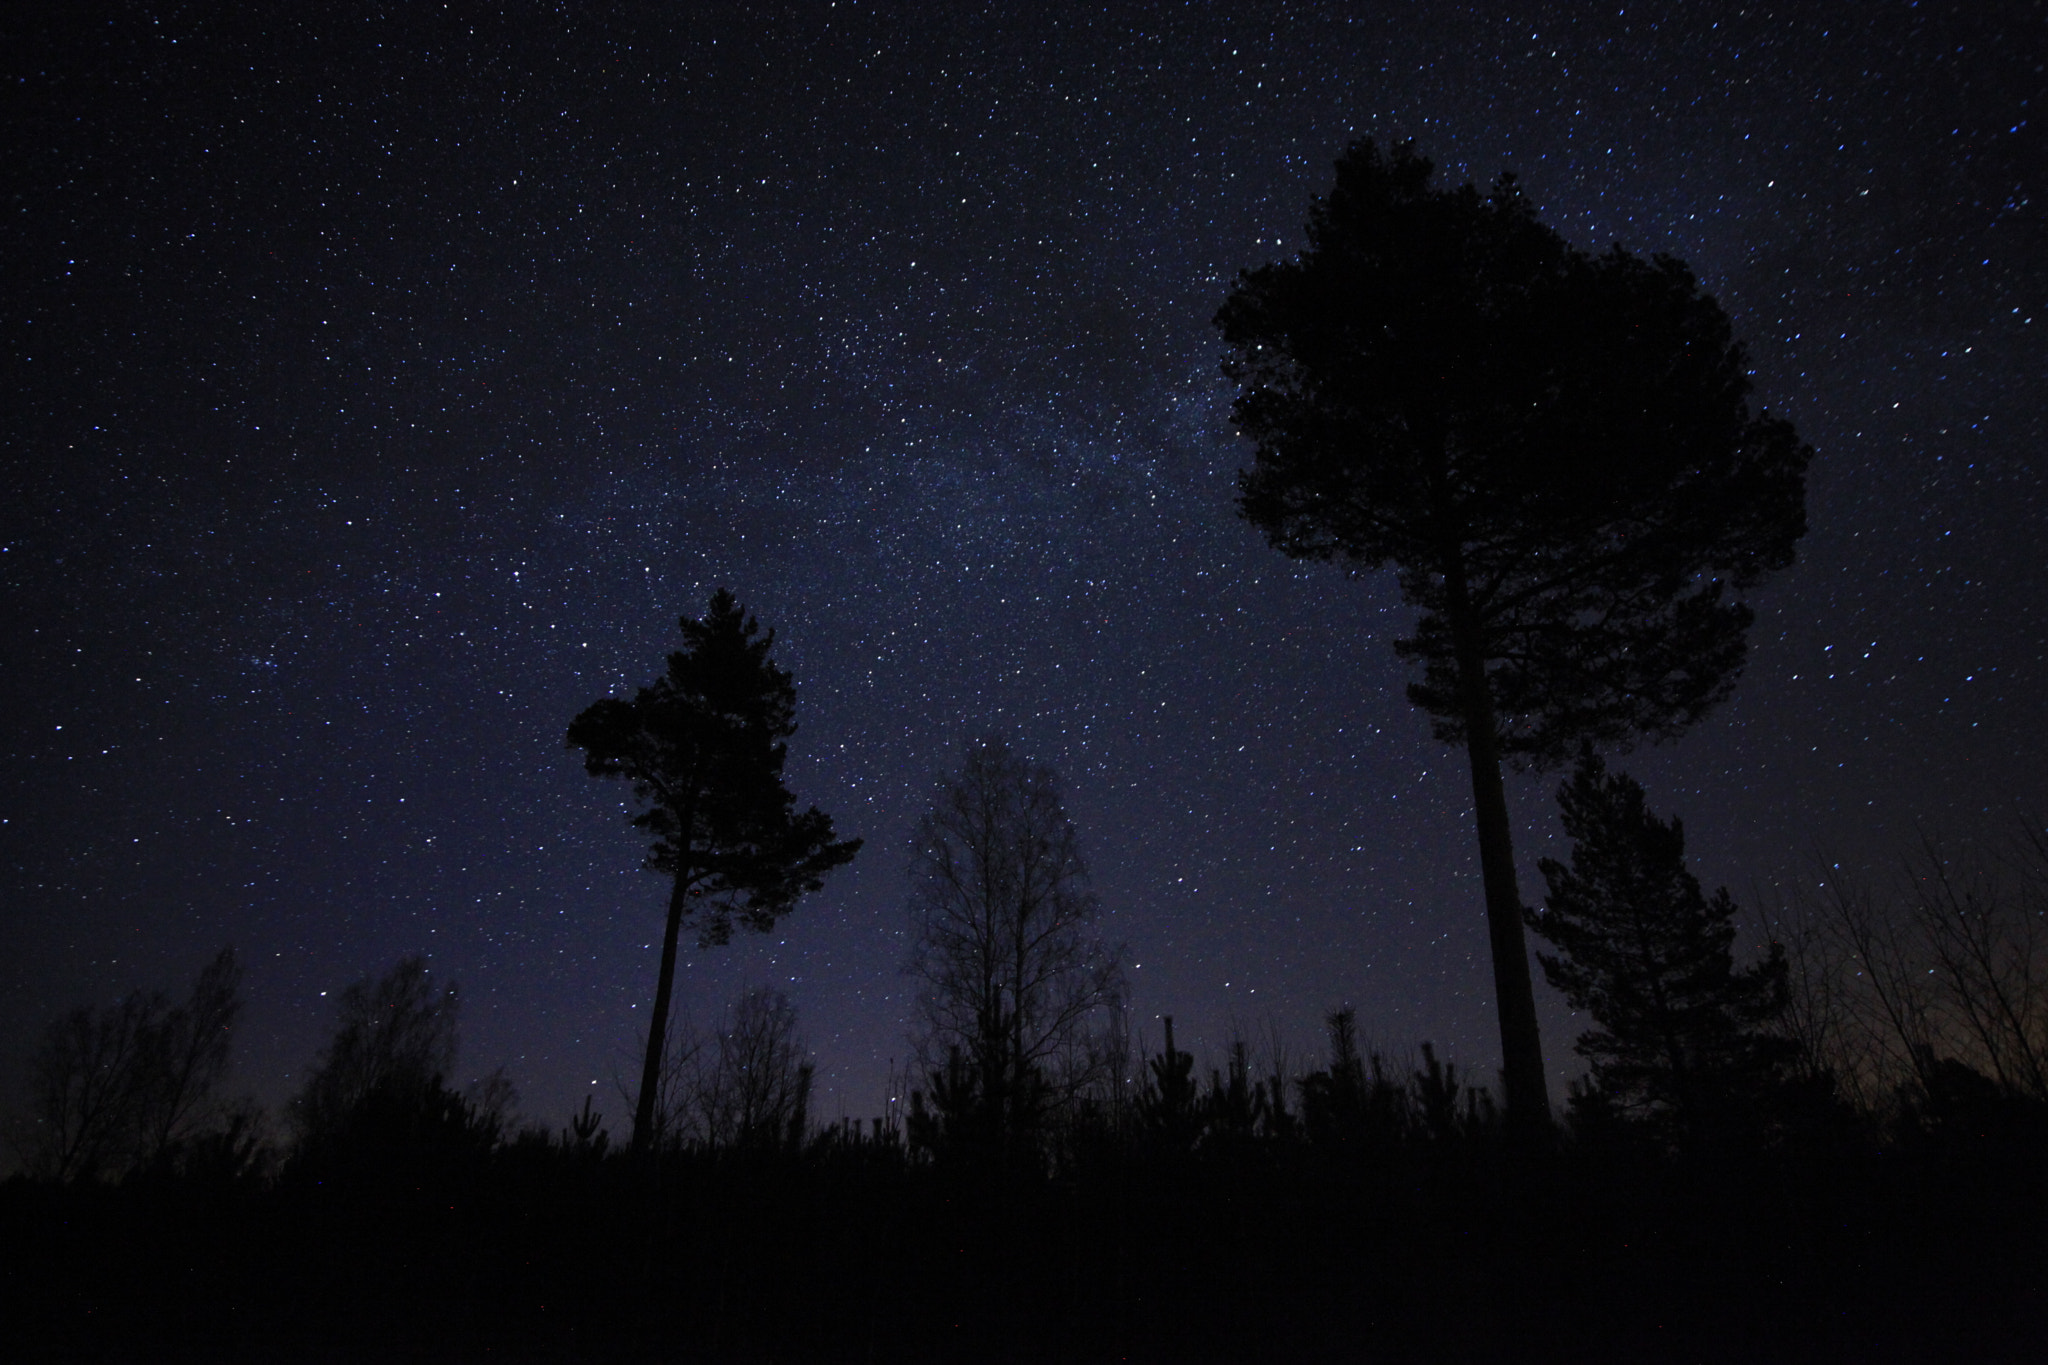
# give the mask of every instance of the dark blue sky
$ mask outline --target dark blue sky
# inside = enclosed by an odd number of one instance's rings
[[[2048,10],[2041,4],[1319,5],[916,6],[401,6],[298,21],[274,6],[122,5],[80,20],[7,20],[0,341],[0,1049],[10,1076],[46,1018],[139,985],[177,989],[226,941],[250,964],[240,1083],[273,1102],[292,1089],[332,1021],[323,995],[417,950],[464,987],[465,1073],[507,1064],[534,1118],[558,1125],[595,1078],[605,1107],[651,997],[662,885],[642,872],[614,791],[585,779],[561,735],[589,700],[645,681],[721,583],[775,628],[800,692],[792,781],[868,847],[773,938],[691,957],[679,995],[703,1020],[746,984],[778,983],[798,1002],[822,1073],[821,1113],[876,1113],[908,1022],[903,899],[907,831],[968,737],[998,731],[1063,774],[1115,936],[1129,943],[1138,1017],[1173,1012],[1200,1055],[1238,1026],[1312,1046],[1322,1011],[1350,1000],[1369,1036],[1402,1051],[1426,1038],[1485,1073],[1498,1059],[1465,768],[1408,705],[1389,641],[1407,621],[1390,581],[1287,563],[1233,516],[1236,443],[1210,321],[1237,270],[1287,253],[1349,139],[1413,137],[1451,182],[1515,170],[1545,219],[1579,244],[1672,252],[1692,262],[1751,347],[1758,397],[1817,446],[1801,561],[1760,593],[1750,669],[1735,701],[1676,745],[1622,760],[1685,825],[1702,879],[1768,900],[1825,855],[1882,874],[1918,827],[1981,839],[2048,805],[2041,393],[2048,378]],[[1526,885],[1556,842],[1551,777],[1511,786]],[[1540,987],[1552,1071],[1571,1073],[1571,1022]]]

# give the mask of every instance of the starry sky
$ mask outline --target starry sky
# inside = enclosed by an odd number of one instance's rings
[[[1687,829],[1696,871],[1757,905],[1815,877],[1816,859],[1883,875],[1919,830],[1985,840],[2048,808],[2044,454],[2048,446],[2048,7],[2039,0],[1613,4],[783,4],[224,6],[141,3],[7,18],[0,64],[0,1078],[59,1010],[142,986],[177,990],[226,942],[249,966],[236,1085],[274,1104],[301,1082],[344,985],[418,951],[463,988],[464,1075],[506,1065],[533,1120],[559,1126],[586,1091],[615,1111],[652,993],[664,886],[644,871],[616,789],[585,778],[562,733],[583,705],[648,681],[720,584],[772,626],[800,697],[789,780],[867,848],[769,937],[685,955],[678,997],[702,1023],[747,985],[777,984],[797,1002],[820,1071],[819,1116],[879,1113],[910,1017],[905,901],[908,830],[972,737],[997,732],[1060,772],[1146,1029],[1164,1012],[1204,1060],[1236,1029],[1313,1053],[1323,1011],[1350,1001],[1367,1036],[1400,1054],[1425,1039],[1485,1075],[1498,1060],[1465,761],[1431,739],[1389,645],[1410,620],[1389,578],[1285,561],[1233,514],[1238,442],[1211,320],[1238,270],[1289,254],[1349,140],[1413,138],[1450,184],[1515,171],[1544,219],[1581,246],[1671,252],[1691,262],[1750,347],[1757,397],[1817,447],[1799,563],[1758,592],[1750,665],[1736,698],[1677,743],[1620,760]],[[1526,897],[1539,855],[1561,855],[1550,775],[1510,781]],[[1538,981],[1554,1095],[1574,1070],[1572,1019]]]

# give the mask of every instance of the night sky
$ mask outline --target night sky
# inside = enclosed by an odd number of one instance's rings
[[[1675,744],[1620,760],[1686,828],[1696,871],[1755,905],[1815,877],[1815,858],[1885,876],[1919,829],[1979,841],[2048,808],[2044,453],[2048,448],[2048,7],[2041,0],[1649,5],[886,5],[507,6],[405,5],[301,22],[280,6],[132,5],[78,20],[23,6],[5,21],[0,128],[0,1052],[11,1077],[47,1018],[138,986],[176,990],[225,942],[249,965],[236,1085],[276,1104],[300,1083],[345,984],[419,951],[465,992],[463,1078],[505,1064],[535,1120],[559,1127],[586,1091],[614,1116],[652,993],[663,897],[611,785],[589,781],[562,735],[582,706],[648,681],[720,584],[760,615],[799,689],[790,781],[867,848],[769,937],[686,955],[678,996],[703,1023],[745,985],[774,983],[796,1000],[820,1070],[819,1116],[879,1113],[910,1017],[905,900],[908,829],[970,738],[998,732],[1061,773],[1150,1037],[1166,1012],[1205,1065],[1234,1027],[1314,1051],[1323,1011],[1349,1000],[1366,1035],[1400,1054],[1425,1039],[1487,1076],[1498,1058],[1465,758],[1432,740],[1389,644],[1409,620],[1389,577],[1290,563],[1233,513],[1238,442],[1211,320],[1238,270],[1292,253],[1347,141],[1412,137],[1450,183],[1515,171],[1544,219],[1580,246],[1671,252],[1691,262],[1750,346],[1757,395],[1816,447],[1800,561],[1758,593],[1750,665],[1735,699]],[[1560,853],[1550,775],[1510,782],[1526,899],[1540,896],[1535,858]],[[1574,1071],[1572,1020],[1539,981],[1554,1096]]]

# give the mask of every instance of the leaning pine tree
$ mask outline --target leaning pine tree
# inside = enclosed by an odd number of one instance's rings
[[[1574,846],[1569,867],[1547,858],[1539,865],[1548,887],[1544,910],[1527,912],[1530,928],[1560,952],[1537,955],[1549,983],[1596,1023],[1576,1041],[1576,1051],[1591,1063],[1588,1100],[1689,1141],[1743,1126],[1796,1053],[1796,1045],[1772,1030],[1788,1002],[1787,962],[1778,944],[1746,969],[1733,965],[1734,904],[1724,887],[1708,899],[1685,863],[1683,826],[1677,818],[1661,822],[1647,809],[1641,785],[1588,753],[1559,793],[1563,825]]]
[[[1431,165],[1403,145],[1387,156],[1363,140],[1338,161],[1335,189],[1312,209],[1305,252],[1243,274],[1215,320],[1233,352],[1224,369],[1241,387],[1232,418],[1257,451],[1241,482],[1240,510],[1283,553],[1368,569],[1391,565],[1418,621],[1395,651],[1423,667],[1408,696],[1469,756],[1511,1128],[1527,1142],[1541,1141],[1549,1111],[1501,766],[1566,761],[1584,741],[1622,745],[1675,735],[1732,692],[1752,615],[1739,594],[1790,561],[1804,527],[1804,472],[1811,453],[1785,421],[1750,412],[1745,357],[1722,310],[1678,260],[1576,250],[1539,221],[1508,176],[1489,193],[1431,188]]]
[[[657,1096],[682,922],[695,918],[701,944],[727,943],[735,923],[765,933],[805,893],[821,889],[823,874],[853,859],[861,840],[835,841],[831,818],[815,806],[799,814],[782,777],[787,737],[795,732],[793,680],[767,658],[774,639],[721,588],[702,621],[680,621],[688,647],[669,656],[666,673],[629,700],[608,697],[583,710],[568,727],[567,745],[583,750],[590,775],[628,779],[641,808],[632,821],[653,838],[646,865],[672,881],[633,1134],[634,1149],[645,1150],[655,1139]]]

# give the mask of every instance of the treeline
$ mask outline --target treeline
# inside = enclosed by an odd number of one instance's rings
[[[2041,1219],[2048,1206],[2048,1106],[1939,1044],[1928,1077],[1818,1071],[1809,1052],[1761,1073],[1734,1121],[1580,1087],[1549,1149],[1532,1157],[1508,1137],[1493,1093],[1427,1047],[1400,1061],[1366,1046],[1348,1009],[1331,1012],[1323,1054],[1302,1070],[1279,1048],[1236,1039],[1204,1064],[1165,1035],[1102,1076],[1032,1108],[992,1103],[965,1050],[952,1050],[897,1111],[822,1125],[807,1115],[812,1074],[795,1011],[771,990],[744,995],[708,1030],[672,1029],[653,1142],[636,1152],[593,1099],[558,1127],[521,1124],[504,1076],[455,1088],[457,993],[413,959],[339,994],[337,1026],[305,1085],[272,1129],[221,1093],[238,996],[225,953],[179,1002],[143,995],[57,1021],[39,1059],[52,1081],[84,1059],[107,1063],[109,1109],[89,1111],[79,1086],[36,1094],[73,1096],[65,1133],[99,1132],[99,1145],[44,1142],[37,1173],[0,1186],[8,1331],[22,1358],[113,1359],[1052,1359],[2035,1359],[2043,1334]],[[1786,1010],[1767,1036],[1798,1047],[1799,954],[1828,941],[1819,936],[1782,959]],[[1909,948],[1913,907],[1855,900]],[[182,1065],[199,1018],[223,1024],[203,1067]],[[1953,995],[1922,1017],[1950,1028],[1972,1016]],[[171,1080],[202,1077],[166,1125]],[[1840,1037],[1865,1016],[1843,999]]]
[[[2009,844],[1951,855],[1931,841],[1881,888],[1839,876],[1768,910],[1757,949],[1738,955],[1735,898],[1704,891],[1686,864],[1683,825],[1650,810],[1641,785],[1588,752],[1558,792],[1571,858],[1541,863],[1545,903],[1525,913],[1545,975],[1587,1025],[1572,1043],[1587,1067],[1537,1147],[1512,1125],[1494,1090],[1433,1049],[1396,1059],[1362,1041],[1352,1009],[1333,1009],[1313,1065],[1240,1037],[1199,1063],[1166,1017],[1157,1044],[1133,1040],[1125,985],[1053,774],[992,739],[970,747],[912,839],[910,907],[916,1060],[877,1114],[822,1124],[812,1117],[813,1066],[795,1006],[772,988],[745,992],[704,1029],[675,1011],[663,1033],[652,1087],[541,1125],[520,1119],[514,1082],[500,1069],[458,1088],[460,992],[413,957],[337,993],[335,1029],[283,1111],[269,1116],[228,1090],[242,974],[229,950],[206,965],[183,1000],[145,991],[53,1021],[34,1057],[32,1088],[9,1133],[25,1170],[0,1190],[9,1329],[31,1355],[78,1357],[764,1358],[1019,1359],[1745,1359],[2035,1358],[2048,1336],[2048,1091],[2048,845],[2026,825]]]
[[[1859,1112],[1895,1115],[1934,1095],[1966,1093],[2048,1104],[2048,840],[2037,820],[2015,819],[2007,835],[1952,845],[1928,833],[1889,877],[1875,879],[1818,859],[1810,883],[1771,908],[1769,921],[1791,968],[1782,1029],[1797,1047],[1802,1070],[1839,1081],[1844,1096]]]

